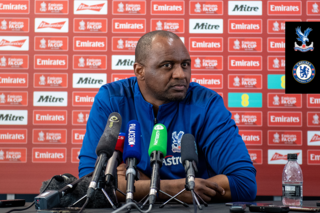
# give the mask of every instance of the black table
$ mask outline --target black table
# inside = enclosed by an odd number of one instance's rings
[[[172,213],[194,213],[194,209],[192,204],[190,204],[190,207],[185,207],[179,204],[173,204],[175,203],[171,204],[167,204],[164,208],[159,208],[159,205],[157,204],[154,206],[150,213],[157,213],[161,212]],[[230,213],[229,209],[230,208],[224,204],[226,203],[210,203],[208,207],[203,206],[203,210],[201,210],[197,209],[198,213]],[[102,209],[86,209],[82,212],[87,213],[109,213],[113,211],[113,209],[111,208],[106,208]],[[316,201],[305,201],[304,200],[303,205],[304,206],[316,207]],[[36,211],[34,206],[33,205],[30,209],[23,211],[17,211],[17,213],[21,212],[22,213],[34,213],[38,212]],[[257,201],[257,203],[271,203],[275,205],[281,205],[281,202],[277,201]],[[14,208],[0,208],[0,213],[4,213]],[[130,212],[137,213],[140,211],[134,209]],[[250,213],[248,206],[245,212]],[[26,206],[30,205],[32,203],[26,203],[25,207]],[[122,211],[122,213],[125,213],[125,211]],[[292,212],[296,212],[294,211],[289,211]],[[23,207],[18,207],[21,208]]]

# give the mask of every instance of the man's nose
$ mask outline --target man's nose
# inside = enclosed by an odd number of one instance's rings
[[[179,63],[179,66],[175,66],[177,67],[174,69],[172,77],[174,78],[181,79],[185,78],[186,74],[184,70],[183,69]]]

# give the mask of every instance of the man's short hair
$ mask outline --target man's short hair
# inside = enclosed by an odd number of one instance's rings
[[[180,39],[177,35],[171,32],[167,31],[160,30],[158,31],[153,31],[146,34],[141,37],[138,42],[135,51],[135,62],[141,63],[144,64],[144,62],[147,58],[150,53],[152,40],[154,37],[158,35],[165,38],[169,38]]]

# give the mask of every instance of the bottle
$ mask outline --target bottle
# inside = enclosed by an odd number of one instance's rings
[[[298,163],[297,162],[297,154],[290,154],[290,152],[287,156],[288,161],[283,170],[282,177],[282,187],[283,197],[282,201],[283,205],[290,206],[302,206],[303,191],[302,186],[303,188],[303,176],[302,171]]]

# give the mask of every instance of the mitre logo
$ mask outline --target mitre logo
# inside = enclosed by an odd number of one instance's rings
[[[21,87],[19,88],[24,88],[28,87],[28,73],[0,73],[0,87],[5,88],[16,88]]]
[[[73,92],[73,106],[87,106],[91,107],[94,101],[95,95],[98,93],[96,92]]]
[[[131,1],[113,0],[112,3],[113,7],[112,12],[112,14],[117,15],[145,15],[146,13],[146,1],[137,0]]]
[[[229,61],[228,65],[228,69],[231,70],[238,70],[249,71],[247,70],[254,71],[261,71],[262,69],[262,56],[228,56],[228,61]]]
[[[74,37],[73,40],[73,47],[74,51],[86,51],[84,50],[93,51],[106,51],[107,49],[107,37]]]
[[[269,1],[267,2],[268,10],[268,15],[301,15],[302,13],[302,5],[301,1]]]
[[[28,110],[0,110],[0,125],[27,125],[28,123]]]
[[[28,92],[11,92],[3,91],[1,92],[0,93],[0,106],[27,106],[28,104]]]
[[[195,70],[223,70],[223,57],[221,56],[191,56],[192,65],[192,69]]]
[[[268,93],[268,107],[271,108],[301,108],[302,106],[302,95],[296,94],[292,94],[274,93]]]
[[[189,19],[189,33],[211,34],[219,34],[223,33],[223,19]]]
[[[243,88],[250,89],[262,89],[262,75],[244,75],[240,74],[240,75],[229,74],[228,77],[228,88],[231,89]]]
[[[66,125],[67,123],[67,111],[65,110],[34,110],[33,113],[33,124],[36,125]]]
[[[73,88],[99,88],[103,85],[107,83],[107,74],[99,73],[73,73]]]
[[[45,91],[47,92],[34,92],[33,97],[33,105],[36,106],[67,106],[68,94],[67,92],[49,92]]]
[[[250,158],[254,165],[255,164],[262,164],[262,150],[260,149],[248,149],[248,152],[250,156]]]
[[[67,33],[68,31],[69,25],[68,18],[35,18],[35,32],[50,32],[63,33]]]
[[[232,114],[232,118],[235,122],[237,126],[262,126],[262,112],[251,112],[237,111],[233,111]]]
[[[301,146],[302,144],[302,131],[277,131],[271,130],[273,131],[268,131],[268,145],[292,145]]]
[[[298,159],[297,160],[297,161],[301,166],[302,162],[302,150],[270,150],[269,148],[268,153],[268,164],[285,164],[289,161],[287,159],[287,155],[292,153],[293,154],[297,154]]]
[[[161,30],[170,31],[176,33],[184,33],[184,19],[151,19],[151,30],[153,31],[157,30]]]
[[[0,14],[29,14],[30,7],[30,3],[29,0],[10,1],[6,0],[0,0]]]
[[[68,37],[66,36],[53,37],[49,36],[35,36],[35,44],[34,49],[37,51],[45,51],[43,50],[50,51],[68,51]]]
[[[146,19],[123,19],[116,18],[112,19],[112,32],[115,33],[145,33],[146,31]]]
[[[67,140],[67,130],[65,129],[33,129],[33,143],[36,144],[66,144]]]
[[[69,9],[68,8],[68,0],[35,0],[35,14],[57,14],[61,15],[68,14]]]
[[[262,32],[262,19],[229,19],[228,22],[228,32],[231,34],[246,34],[250,33],[261,34]]]
[[[86,0],[88,1],[82,0],[74,0],[74,14],[82,14],[101,15],[106,15],[107,13],[107,4],[108,6],[107,0]]]
[[[32,151],[32,162],[35,163],[66,163],[66,158],[67,160],[66,153],[67,152],[66,148],[33,148]]]
[[[189,0],[189,11],[190,15],[205,15],[209,14],[214,15],[223,15],[223,2],[221,1],[207,1],[203,2],[195,1],[191,0],[190,2]]]
[[[88,110],[73,110],[72,113],[72,125],[86,125],[89,118],[89,115],[90,111]]]
[[[258,130],[239,130],[239,134],[242,138],[246,145],[262,145],[262,131]]]
[[[0,144],[26,144],[27,142],[27,129],[1,129],[0,132]]]
[[[27,69],[29,68],[28,64],[29,60],[28,61],[29,57],[28,55],[0,55],[0,69]]]
[[[228,1],[228,15],[262,15],[262,1]]]
[[[133,55],[112,55],[112,70],[133,70],[133,65],[135,61],[135,56]]]
[[[0,28],[0,32],[29,32],[29,19],[27,18],[0,18],[0,22],[1,24]]]
[[[238,38],[240,37],[235,38],[229,37],[228,40],[229,48],[229,52],[262,52],[262,38]]]
[[[0,147],[0,163],[26,163],[27,161],[27,149],[25,148],[8,148]]]
[[[132,51],[132,53],[135,49],[137,44],[140,37],[112,37],[112,50],[115,51]]]
[[[0,36],[0,50],[9,51],[28,51],[29,49],[29,36]]]
[[[291,113],[285,112],[270,112],[269,110],[268,115],[268,126],[293,126],[300,127],[302,124],[302,113],[300,112],[289,112]]]
[[[111,76],[111,80],[112,82],[125,79],[132,77],[135,77],[135,74],[132,73],[124,74],[113,73]]]
[[[320,108],[320,94],[307,94],[307,107],[310,108]]]
[[[192,52],[222,52],[223,50],[223,38],[216,38],[198,37],[189,37],[189,51]]]
[[[284,71],[285,69],[285,56],[268,56],[268,70],[271,71]]]
[[[151,1],[151,15],[184,15],[185,11],[185,6],[184,1],[178,0],[174,1]]]
[[[84,138],[86,131],[85,129],[72,129],[72,144],[82,144],[82,142]]]
[[[223,78],[222,74],[192,74],[191,78],[191,82],[195,82],[201,85],[210,89],[222,89],[223,87]]]
[[[34,69],[67,69],[68,67],[67,60],[68,62],[68,55],[34,55]]]
[[[268,19],[268,33],[271,34],[284,34],[285,32],[285,22],[301,22],[301,19]]]
[[[285,38],[268,38],[268,52],[285,52]]]

